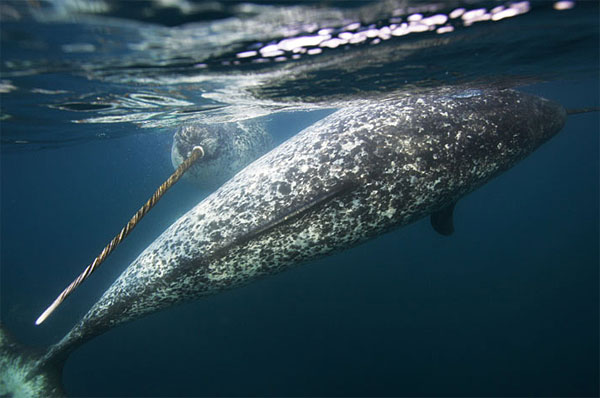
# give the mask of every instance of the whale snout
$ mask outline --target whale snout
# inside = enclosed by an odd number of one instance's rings
[[[514,139],[513,143],[525,149],[533,150],[554,136],[561,130],[565,123],[567,115],[565,108],[560,104],[542,97],[513,90],[504,90],[496,95],[497,101],[497,111],[494,115],[490,115],[490,119],[496,117],[503,118],[497,122],[504,134],[513,135]]]
[[[482,133],[490,146],[489,147],[501,163],[506,163],[510,165],[528,155],[554,136],[562,129],[566,121],[567,113],[563,106],[553,101],[537,96],[513,90],[502,90],[498,92],[491,92],[489,96],[482,98],[480,106],[486,110],[482,113],[486,121],[484,125],[490,124],[496,126],[490,135],[486,132]]]
[[[206,161],[218,157],[220,150],[223,146],[223,137],[216,129],[204,124],[189,124],[183,126],[178,129],[174,136],[173,145],[173,152],[176,153],[178,163],[175,167],[190,155],[195,146],[201,146],[204,151],[204,155],[203,159]]]
[[[539,98],[539,110],[536,118],[537,128],[532,129],[532,134],[534,139],[538,140],[539,144],[540,144],[548,140],[562,130],[566,121],[567,115],[566,109],[560,104],[544,98]]]

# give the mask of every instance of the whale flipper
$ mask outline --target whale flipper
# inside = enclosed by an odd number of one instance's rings
[[[293,221],[297,219],[310,210],[312,210],[327,203],[331,200],[351,190],[355,187],[354,183],[348,181],[344,181],[325,191],[300,206],[289,208],[282,214],[278,215],[257,228],[247,233],[243,236],[235,241],[235,244],[240,244],[255,238],[272,230],[277,227]],[[286,184],[285,188],[279,187],[279,191],[284,191],[290,186]]]
[[[454,231],[453,214],[456,203],[457,202],[453,202],[445,207],[431,214],[430,220],[431,224],[435,231],[444,236],[450,236]]]

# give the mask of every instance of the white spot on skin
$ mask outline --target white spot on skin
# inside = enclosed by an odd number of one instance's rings
[[[360,142],[353,141],[355,142],[344,142],[341,146],[344,151],[349,152],[361,144],[360,143]]]
[[[382,213],[383,216],[391,219],[395,215],[397,210],[395,208],[391,207],[390,206],[387,210]]]

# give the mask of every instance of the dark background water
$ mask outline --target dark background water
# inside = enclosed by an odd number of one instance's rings
[[[599,114],[570,115],[563,131],[523,162],[457,203],[454,236],[439,237],[425,219],[358,247],[237,289],[158,313],[113,330],[83,345],[71,355],[64,369],[64,386],[70,396],[468,396],[596,396],[599,388]],[[1,156],[1,321],[25,344],[43,347],[58,341],[134,258],[172,222],[208,193],[184,181],[175,186],[98,272],[43,325],[35,328],[33,321],[67,282],[85,267],[170,172],[171,135],[166,130],[148,130],[143,134],[130,134],[52,149],[16,151],[4,147]],[[570,108],[598,106],[598,78],[573,74],[521,88],[551,98]],[[113,124],[71,124],[54,122],[56,110],[41,106],[25,115],[42,130],[66,128],[88,137],[112,130]],[[270,116],[269,128],[284,138],[316,120],[322,113],[297,112]],[[60,85],[75,90],[80,81],[66,73]],[[15,106],[18,95],[4,95],[2,107]],[[119,130],[139,129],[127,124],[117,126]],[[3,124],[3,134],[15,124]]]

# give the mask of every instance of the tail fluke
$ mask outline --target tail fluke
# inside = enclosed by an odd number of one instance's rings
[[[51,363],[42,363],[42,354],[19,344],[0,324],[0,398],[52,398],[65,396],[61,384],[62,362],[58,365]]]

